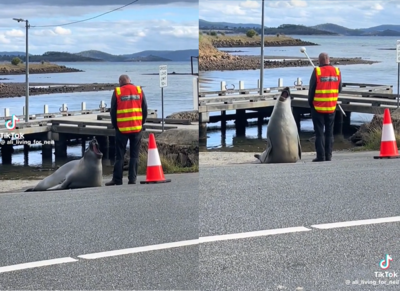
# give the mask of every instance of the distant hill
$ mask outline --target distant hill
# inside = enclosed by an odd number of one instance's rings
[[[325,24],[321,24],[312,27],[316,29],[327,31],[335,33],[342,35],[353,36],[400,36],[400,25],[382,25],[374,27],[361,29],[351,29],[341,26],[330,23]]]
[[[6,55],[13,56],[19,56],[22,55],[20,56],[24,55],[22,56],[26,55],[26,52],[9,51],[0,51],[0,56]],[[31,55],[30,53],[29,55]]]
[[[39,62],[43,61],[54,62],[97,62],[101,61],[112,62],[133,62],[138,61],[142,62],[169,61],[190,61],[190,56],[198,56],[198,49],[187,49],[189,50],[165,51],[167,50],[153,51],[144,51],[132,54],[118,55],[114,55],[103,52],[102,51],[94,50],[83,51],[78,53],[58,52],[47,52],[42,55],[30,55],[29,59],[32,62]],[[13,57],[18,56],[25,62],[25,53],[21,52],[15,52],[12,54],[9,52],[0,52],[0,61],[10,61]]]
[[[294,35],[335,35],[358,36],[400,36],[400,25],[382,25],[368,28],[352,29],[330,23],[326,23],[313,26],[308,26],[292,24],[283,24],[277,27],[265,27],[264,31],[266,35],[281,33],[279,34]],[[204,30],[222,30],[226,33],[243,33],[250,29],[254,29],[259,33],[261,33],[261,24],[247,24],[223,22],[211,22],[201,19],[199,21],[199,29]]]
[[[202,29],[210,28],[221,29],[225,29],[237,27],[252,28],[261,28],[261,25],[259,24],[247,24],[239,23],[219,22],[211,22],[201,19],[199,19],[199,28]]]
[[[95,50],[87,50],[89,51],[84,51],[77,53],[75,53],[75,55],[89,58],[97,59],[110,62],[120,62],[125,61],[125,57],[109,54],[101,51]]]
[[[198,49],[189,49],[191,50],[187,50],[165,51],[154,51],[156,50],[150,51],[150,50],[132,54],[128,55],[123,55],[123,57],[125,57],[129,59],[141,58],[147,56],[154,56],[166,59],[173,61],[190,61],[190,57],[193,56],[198,56],[199,52],[198,53]]]

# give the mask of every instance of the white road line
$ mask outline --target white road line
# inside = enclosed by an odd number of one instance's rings
[[[146,246],[125,249],[94,253],[78,256],[79,258],[86,259],[96,259],[144,252],[162,250],[187,246],[195,245],[212,242],[241,239],[273,235],[312,231],[313,229],[302,227],[290,227],[288,228],[273,229],[249,232],[201,237],[197,239],[168,243]],[[356,226],[376,224],[395,222],[400,222],[400,216],[391,217],[353,221],[311,225],[312,228],[321,229],[331,229],[336,228]],[[8,272],[46,266],[74,262],[79,261],[70,257],[68,257],[55,259],[33,262],[1,267],[0,268],[0,273]]]
[[[0,273],[10,272],[13,271],[27,269],[39,267],[41,267],[59,264],[66,263],[75,262],[79,261],[70,257],[64,257],[66,258],[62,258],[47,260],[39,261],[27,263],[12,265],[8,266],[0,267]]]
[[[77,256],[80,258],[87,259],[95,259],[108,257],[115,256],[130,254],[139,253],[158,250],[168,249],[173,248],[193,245],[197,245],[199,242],[198,238],[193,240],[179,241],[177,242],[167,243],[155,245],[145,246],[125,249],[110,251],[81,255]]]
[[[311,225],[311,227],[319,229],[329,229],[345,227],[356,226],[365,225],[376,224],[394,222],[399,222],[400,220],[400,216],[395,216],[397,217],[390,217],[374,219],[370,219],[354,221],[341,222],[324,224]]]
[[[255,231],[251,232],[239,233],[223,235],[214,236],[200,237],[199,239],[200,243],[215,242],[215,241],[232,240],[248,238],[264,236],[280,234],[291,233],[308,231],[312,230],[305,227],[290,227],[292,228],[271,229],[267,230]]]

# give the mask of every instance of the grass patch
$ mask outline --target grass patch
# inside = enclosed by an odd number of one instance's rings
[[[183,167],[172,160],[168,158],[161,156],[160,157],[160,158],[164,174],[173,174],[186,173],[190,173],[199,172],[199,168],[198,164],[190,167]],[[139,159],[138,175],[146,175],[147,167],[147,154],[141,153]]]
[[[249,37],[244,34],[242,35],[237,35],[233,36],[221,35],[214,36],[208,35],[201,35],[199,40],[201,43],[201,39],[208,40],[212,42],[212,40],[228,41],[232,41],[253,42],[257,42],[261,41],[261,35],[257,36]],[[290,40],[294,40],[294,38],[286,36],[278,36],[280,37],[274,36],[264,36],[264,42],[266,43],[284,41]]]
[[[14,71],[17,70],[25,69],[26,67],[25,63],[21,63],[17,65],[13,65],[10,63],[0,63],[0,70]],[[29,63],[29,68],[30,70],[33,69],[53,68],[59,68],[60,66],[56,64],[48,63]]]
[[[382,128],[376,127],[374,127],[369,129],[367,135],[366,133],[364,139],[366,144],[358,149],[359,151],[363,150],[368,151],[378,151],[380,150],[382,134]],[[398,149],[400,145],[400,134],[396,132],[395,133],[395,137],[397,145]]]

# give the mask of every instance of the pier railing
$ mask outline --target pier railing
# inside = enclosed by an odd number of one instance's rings
[[[279,78],[277,87],[273,87],[263,88],[263,94],[260,96],[260,88],[255,88],[245,89],[243,81],[239,81],[239,88],[236,89],[234,85],[229,89],[225,82],[221,82],[221,90],[217,91],[199,92],[198,98],[200,115],[210,112],[236,110],[250,110],[258,108],[275,106],[275,100],[280,94],[283,88],[288,87],[291,89],[291,94],[294,98],[292,104],[296,107],[300,107],[309,108],[307,100],[309,86],[303,84],[300,78],[295,81],[293,86],[283,86],[283,79]],[[342,83],[343,87],[339,97],[339,102],[342,106],[344,110],[365,113],[374,113],[376,106],[379,112],[381,105],[391,108],[397,108],[397,95],[393,93],[393,86],[389,85],[354,83]]]
[[[104,112],[109,112],[110,109],[104,101],[101,101],[98,108],[88,109],[86,107],[86,102],[81,102],[81,110],[69,111],[67,104],[63,103],[59,108],[59,112],[49,112],[48,106],[46,103],[43,107],[43,113],[35,114],[29,114],[29,120],[44,119],[54,118],[59,117],[79,115],[92,114],[98,114]],[[11,116],[14,115],[22,121],[25,119],[25,105],[22,109],[22,114],[11,112],[9,108],[4,108],[4,116],[0,116],[0,120],[5,120],[10,119]],[[148,112],[149,117],[157,117],[157,110],[153,110],[149,109]]]

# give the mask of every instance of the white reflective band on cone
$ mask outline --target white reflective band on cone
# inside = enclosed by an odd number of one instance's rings
[[[392,124],[383,124],[382,133],[382,142],[389,141],[396,141],[393,126]]]
[[[161,163],[158,151],[157,149],[149,149],[148,152],[148,157],[147,166],[161,166]]]

